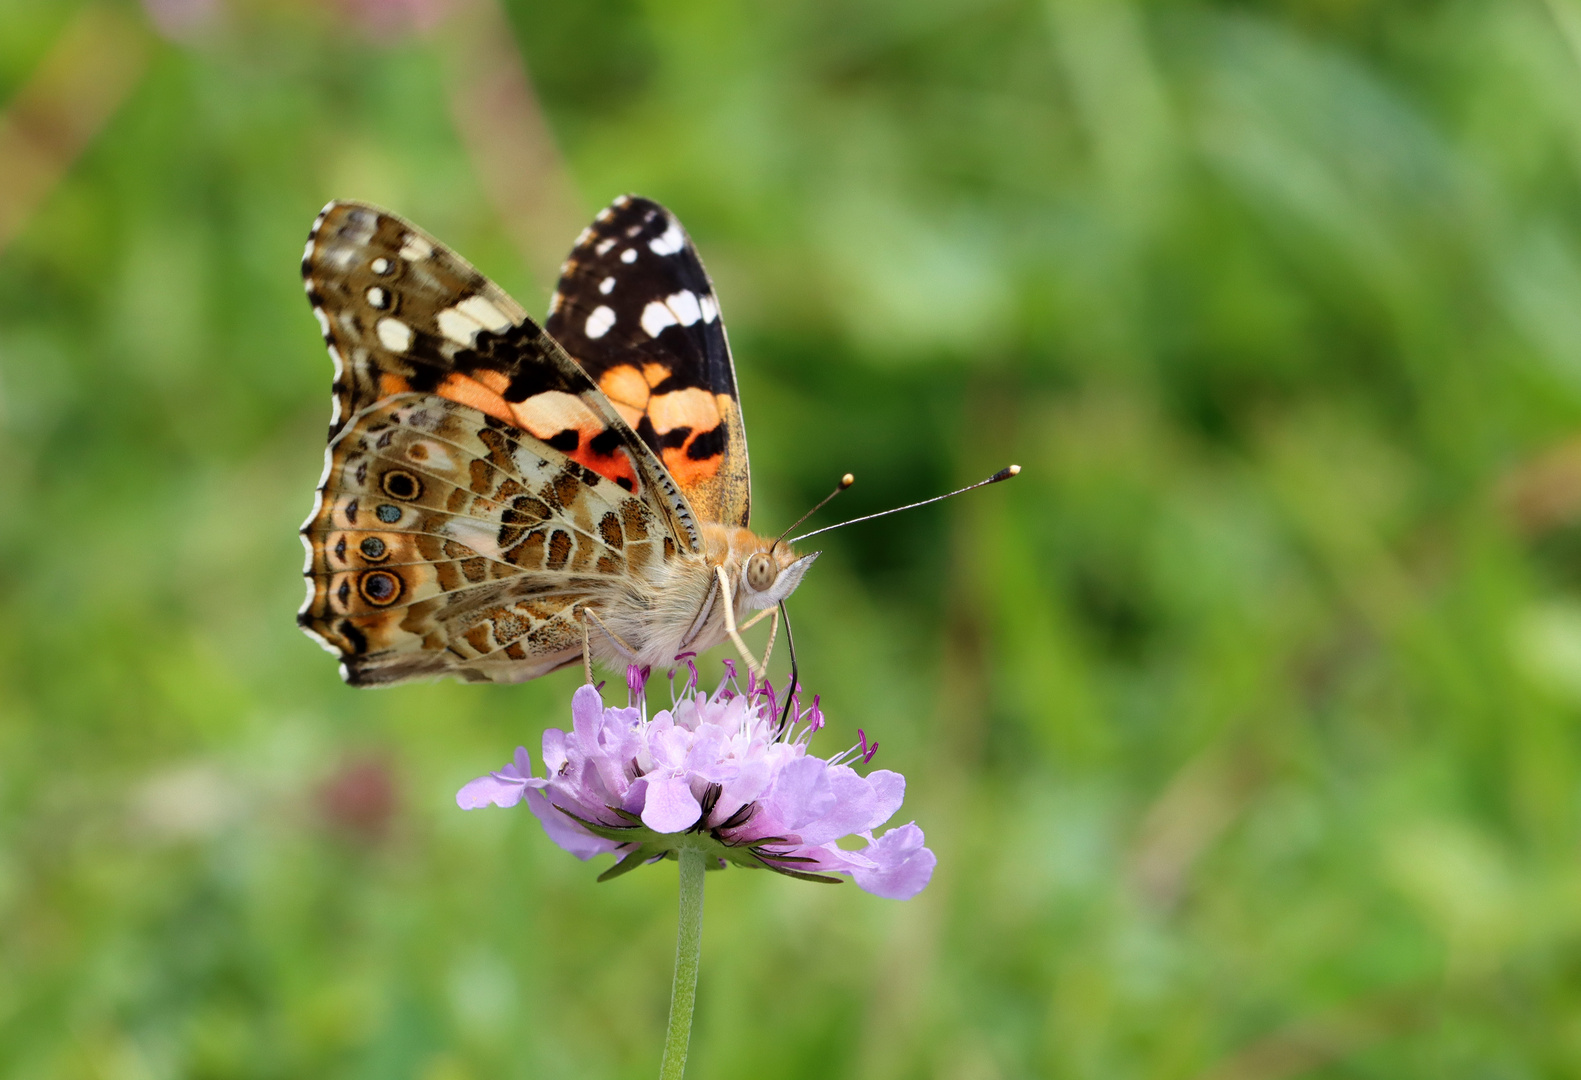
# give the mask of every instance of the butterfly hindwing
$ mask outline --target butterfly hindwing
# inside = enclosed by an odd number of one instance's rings
[[[676,541],[651,503],[518,429],[460,403],[418,393],[402,393],[358,412],[332,445],[324,494],[302,533],[308,549],[309,595],[298,622],[342,656],[346,681],[365,686],[449,673],[476,680],[516,681],[534,677],[580,658],[582,632],[572,609],[578,600],[597,599],[624,577],[651,578],[677,555]]]
[[[746,527],[750,509],[750,484],[746,441],[731,355],[714,290],[694,246],[674,216],[656,202],[624,195],[601,213],[579,239],[565,264],[545,328],[595,381],[625,421],[659,457],[702,520]]]

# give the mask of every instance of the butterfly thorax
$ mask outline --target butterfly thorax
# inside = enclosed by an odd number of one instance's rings
[[[801,559],[787,545],[756,535],[748,529],[707,522],[701,525],[702,552],[687,553],[665,563],[661,571],[649,579],[589,605],[611,632],[607,635],[595,631],[591,643],[595,657],[610,663],[631,662],[614,638],[633,649],[638,665],[670,666],[679,653],[704,651],[724,641],[728,633],[718,576],[721,568],[734,601],[732,615],[738,623],[753,611],[773,606],[793,591],[814,556]],[[756,579],[768,588],[754,589],[747,568],[759,553],[767,559],[771,580],[760,567]]]

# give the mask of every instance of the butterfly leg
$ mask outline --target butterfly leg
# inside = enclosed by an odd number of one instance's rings
[[[769,608],[761,611],[750,619],[743,623],[738,627],[739,631],[744,632],[765,618],[773,615],[777,615],[777,608]]]
[[[779,607],[775,607],[763,610],[739,626],[737,631],[743,633],[766,618],[772,618],[771,627],[768,637],[762,664],[763,668],[767,669],[776,639],[780,620]]]
[[[772,621],[762,662],[762,667],[767,670],[776,639],[779,623],[779,611],[777,606],[773,608],[764,609],[745,622],[739,625],[738,632],[743,633],[764,619],[772,616]]]
[[[580,610],[583,616],[584,638],[586,638],[587,630],[586,620],[591,619],[628,662],[634,664],[637,655],[635,651],[617,635],[609,629],[591,608],[583,607]],[[585,656],[591,655],[585,651]],[[591,666],[589,659],[589,671]]]
[[[593,684],[593,673],[589,633],[587,620],[584,618],[579,620],[581,625],[585,679],[587,684]]]
[[[766,670],[758,663],[740,635],[734,619],[734,598],[724,566],[716,566],[716,571],[720,583],[724,605],[724,616],[727,634],[748,666],[752,674],[758,678],[766,678]]]
[[[766,616],[771,616],[771,626],[768,635],[763,656],[762,663],[764,670],[768,668],[776,641],[780,622],[779,610],[777,606],[761,612],[740,626],[739,630],[743,632],[760,621]]]

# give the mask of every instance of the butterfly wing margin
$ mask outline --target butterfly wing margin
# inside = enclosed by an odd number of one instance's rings
[[[624,195],[605,209],[579,238],[563,268],[545,327],[592,377],[627,422],[662,461],[703,520],[747,527],[750,515],[750,468],[733,362],[716,295],[695,247],[673,214],[655,201]]]
[[[664,574],[679,548],[657,508],[558,451],[470,407],[424,394],[401,394],[359,412],[331,446],[330,473],[323,496],[303,530],[308,596],[297,621],[341,660],[343,677],[352,685],[382,685],[449,674],[475,681],[521,682],[578,660],[582,647],[576,606]]]
[[[303,284],[335,366],[331,444],[365,408],[388,396],[411,392],[428,393],[469,406],[522,431],[633,492],[654,499],[676,536],[693,551],[700,550],[701,538],[694,509],[658,457],[630,427],[586,372],[507,294],[458,255],[407,220],[366,203],[331,202],[314,221],[302,260]]]

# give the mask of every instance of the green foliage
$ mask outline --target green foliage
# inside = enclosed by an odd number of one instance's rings
[[[1022,478],[941,507],[832,534],[792,605],[805,680],[826,696],[829,753],[864,728],[880,740],[941,863],[932,887],[907,905],[737,869],[710,876],[691,1076],[707,1078],[1560,1077],[1581,1073],[1581,191],[1581,6],[1570,0],[1477,3],[927,0],[514,3],[507,13],[585,215],[627,189],[671,205],[702,247],[728,315],[752,441],[759,528],[790,520],[849,469],[860,481],[821,521],[919,498],[1019,461]],[[431,686],[355,692],[293,624],[302,555],[295,535],[320,467],[330,369],[296,277],[307,224],[329,197],[379,200],[441,235],[536,310],[552,263],[513,248],[447,105],[458,64],[446,33],[370,36],[335,4],[224,4],[217,22],[155,44],[137,87],[0,259],[0,1078],[637,1078],[657,1070],[674,944],[674,865],[609,882],[552,847],[526,811],[460,813],[454,790],[567,719],[575,671],[522,687]],[[73,15],[60,0],[0,0],[0,101],[17,94]]]

